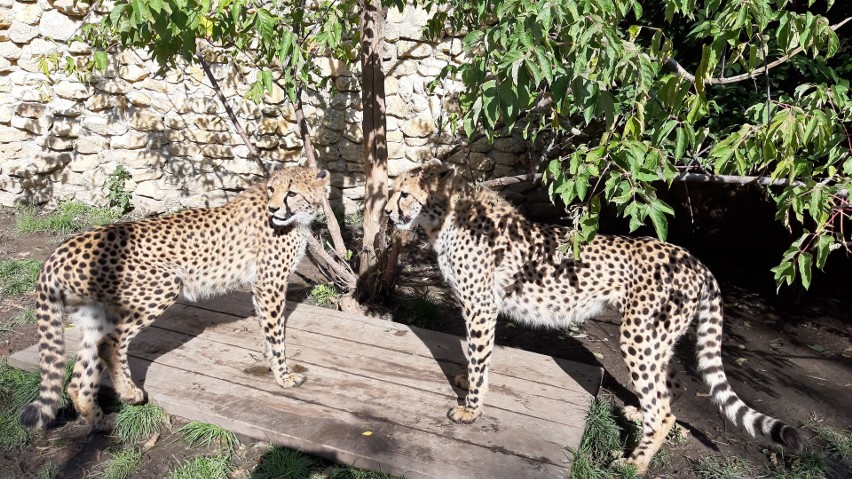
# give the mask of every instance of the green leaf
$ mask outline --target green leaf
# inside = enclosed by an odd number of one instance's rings
[[[806,288],[804,289],[808,289],[811,283],[812,267],[812,255],[806,252],[802,252],[798,258],[798,267],[801,279],[802,285]]]
[[[105,71],[108,65],[108,58],[107,53],[103,51],[98,50],[93,53],[93,60],[95,68],[100,71]]]
[[[686,150],[687,142],[687,137],[684,128],[678,128],[676,132],[676,139],[674,157],[676,161],[681,159],[683,157]]]

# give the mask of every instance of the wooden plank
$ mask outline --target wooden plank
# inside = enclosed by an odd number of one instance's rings
[[[502,366],[494,368],[484,416],[471,426],[454,425],[445,418],[446,411],[458,396],[447,379],[464,368],[459,338],[389,322],[300,305],[288,305],[288,352],[293,364],[307,368],[308,382],[296,389],[283,390],[274,383],[260,352],[264,346],[257,322],[233,316],[252,311],[246,295],[237,295],[201,308],[178,304],[131,343],[131,363],[136,381],[143,379],[147,393],[170,413],[222,425],[230,430],[346,463],[409,477],[562,477],[567,475],[567,447],[578,447],[588,406],[600,383],[601,370],[505,347],[495,352],[495,360],[503,356]],[[29,369],[38,364],[34,347],[9,357],[11,364]],[[73,355],[79,334],[70,330],[68,352]],[[229,314],[216,313],[209,308],[225,309]],[[368,438],[360,434],[367,429],[374,433]]]
[[[491,448],[461,443],[443,437],[423,434],[405,427],[368,417],[335,417],[319,405],[313,409],[302,407],[293,410],[281,396],[250,388],[236,388],[229,382],[209,377],[201,377],[196,371],[187,371],[135,358],[130,362],[134,376],[146,374],[153,378],[145,384],[148,394],[169,413],[189,419],[217,424],[228,430],[364,469],[380,471],[408,479],[431,478],[445,478],[449,479],[518,477],[563,478],[568,474],[567,464],[559,466],[505,453],[498,445]],[[24,369],[33,369],[37,363],[37,351],[32,347],[10,356],[10,365]],[[372,435],[364,436],[363,431],[371,431]]]
[[[287,344],[291,359],[322,358],[321,366],[354,372],[360,376],[396,381],[400,384],[443,394],[453,392],[448,380],[456,374],[464,372],[466,367],[462,350],[458,349],[452,361],[441,359],[440,356],[450,357],[451,352],[446,343],[425,343],[413,336],[409,351],[402,352],[386,347],[407,337],[409,328],[398,330],[394,328],[384,333],[372,334],[373,344],[367,345],[325,335],[325,327],[335,321],[293,314],[288,325]],[[552,421],[578,428],[581,434],[584,424],[582,418],[577,418],[564,403],[581,407],[587,406],[587,392],[577,381],[576,372],[572,378],[559,368],[560,375],[550,378],[551,384],[542,383],[540,377],[534,375],[533,380],[517,378],[498,371],[490,375],[490,390],[487,406],[513,410],[526,410],[534,417],[545,417]],[[258,326],[252,321],[233,322],[219,314],[188,307],[177,306],[169,315],[156,323],[156,327],[192,335],[204,330],[204,337],[212,341],[262,351],[263,343]],[[601,376],[597,368],[580,367],[575,369],[586,374],[578,379],[591,384]],[[429,361],[430,349],[443,352],[432,359],[440,368],[423,368],[423,360]],[[531,363],[546,371],[552,357],[541,356]],[[357,329],[359,325],[349,321],[338,324]],[[357,351],[358,361],[352,362],[352,351]],[[511,349],[502,347],[496,355]],[[449,335],[449,340],[458,343],[458,339]],[[597,378],[590,373],[598,373]]]

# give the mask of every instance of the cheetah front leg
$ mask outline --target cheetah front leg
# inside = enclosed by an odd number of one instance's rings
[[[285,341],[286,331],[285,305],[286,301],[286,280],[288,276],[288,272],[282,269],[281,271],[260,279],[254,286],[254,306],[266,339],[267,355],[276,382],[283,388],[297,387],[306,381],[304,374],[290,373],[286,361]],[[284,282],[283,288],[280,282]]]
[[[457,423],[472,423],[481,415],[488,384],[488,370],[494,345],[498,311],[490,292],[490,282],[486,279],[477,280],[472,277],[470,280],[460,281],[459,290],[464,309],[464,315],[467,332],[467,345],[466,356],[468,364],[466,380],[458,375],[455,379],[456,384],[468,391],[463,405],[448,410],[448,418]]]

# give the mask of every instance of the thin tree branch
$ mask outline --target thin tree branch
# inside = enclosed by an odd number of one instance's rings
[[[731,77],[711,78],[706,80],[704,84],[715,85],[719,85],[735,83],[746,80],[755,78],[767,72],[771,69],[789,60],[789,59],[805,50],[805,48],[800,46],[789,53],[764,66],[763,68]],[[672,69],[681,77],[692,83],[696,82],[696,77],[687,71],[672,57],[666,57],[665,64]],[[848,17],[835,25],[830,26],[831,30],[836,31],[850,21],[852,21],[852,17]]]
[[[763,186],[806,186],[805,182],[797,181],[790,182],[784,179],[772,179],[768,177],[756,176],[712,175],[693,173],[681,173],[675,177],[673,181],[680,182],[705,183],[734,184],[742,185],[753,184],[757,184]],[[511,176],[498,178],[483,182],[479,185],[489,188],[500,188],[511,185],[525,182],[540,181],[542,177],[541,173],[529,174]],[[849,192],[844,188],[834,194],[839,197],[848,197]]]
[[[247,147],[249,151],[249,156],[253,158],[259,166],[265,177],[269,177],[269,170],[263,162],[259,155],[257,150],[251,142],[233,110],[229,104],[221,89],[208,64],[204,59],[200,51],[196,51],[196,58],[209,80],[219,100],[224,107],[236,131]]]

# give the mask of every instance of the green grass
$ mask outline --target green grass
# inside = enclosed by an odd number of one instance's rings
[[[136,405],[125,404],[117,414],[113,431],[113,435],[125,443],[133,443],[141,439],[149,437],[155,433],[160,432],[169,426],[170,422],[168,414],[154,402],[149,402],[144,404]]]
[[[14,450],[25,446],[31,438],[31,432],[20,425],[19,416],[21,408],[37,396],[40,378],[38,372],[25,372],[9,366],[6,358],[0,358],[0,449],[7,450]]]
[[[314,472],[323,465],[318,459],[292,449],[281,447],[271,447],[261,458],[255,469],[250,476],[251,479],[308,479],[313,471]]]
[[[180,466],[170,474],[169,479],[228,479],[232,467],[229,457],[225,455],[217,455],[213,456],[198,456],[192,458]]]
[[[333,284],[322,284],[314,287],[309,295],[306,299],[306,303],[326,308],[335,308],[340,297],[340,292],[335,288]]]
[[[746,479],[755,477],[755,470],[754,466],[744,459],[735,456],[723,458],[709,457],[702,459],[694,469],[697,476],[703,479]]]
[[[825,450],[836,455],[841,461],[852,461],[852,434],[841,432],[820,423],[812,423],[810,427],[814,432],[816,436],[822,443]]]
[[[235,434],[216,425],[197,421],[192,421],[180,428],[177,432],[185,443],[191,447],[202,447],[209,448],[212,446],[217,446],[224,452],[232,453],[240,443]]]
[[[142,464],[142,456],[140,451],[134,447],[129,448],[125,448],[114,451],[110,459],[103,463],[103,471],[97,476],[106,479],[128,479]]]
[[[55,210],[47,213],[42,213],[37,208],[30,206],[19,206],[16,213],[16,226],[18,234],[28,234],[40,232],[46,232],[62,236],[81,231],[96,225],[112,223],[119,219],[121,215],[121,210],[114,208],[102,208],[90,206],[79,202],[67,202],[59,204]]]
[[[0,261],[0,299],[5,299],[9,297],[32,292],[36,285],[39,271],[44,261],[30,259],[14,260],[4,259]]]

